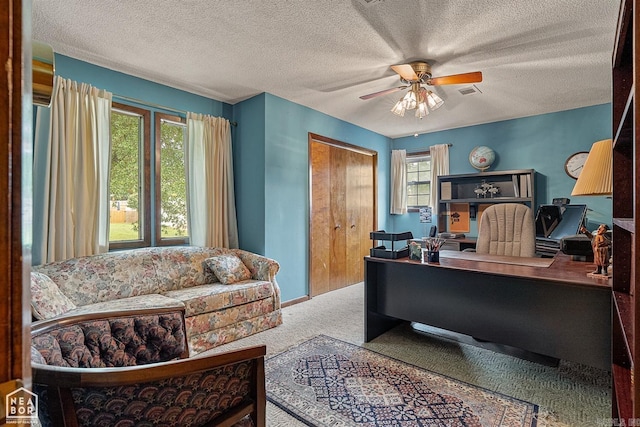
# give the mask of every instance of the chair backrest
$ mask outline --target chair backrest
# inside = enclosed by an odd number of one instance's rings
[[[535,256],[535,228],[532,211],[527,205],[512,203],[505,203],[503,204],[495,204],[484,210],[480,222],[476,247],[476,252],[485,254],[530,257]]]
[[[227,352],[189,358],[184,321],[184,307],[127,310],[61,316],[33,323],[31,329],[32,340],[31,355],[33,390],[38,396],[38,415],[42,427],[91,427],[97,425],[158,425],[178,427],[189,424],[194,427],[232,426],[241,427],[265,427],[266,401],[264,371],[265,346],[258,346]]]
[[[33,323],[31,328],[32,358],[37,363],[62,367],[93,368],[132,366],[161,362],[188,357],[188,351],[183,308],[150,309],[116,311],[108,313],[89,313],[65,316]]]

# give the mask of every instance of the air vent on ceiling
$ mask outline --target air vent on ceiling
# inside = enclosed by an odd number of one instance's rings
[[[374,5],[374,4],[383,2],[385,0],[359,0],[359,2],[366,6],[369,6]]]
[[[464,87],[458,90],[463,95],[470,95],[478,93],[483,93],[477,88],[478,87],[475,85]]]

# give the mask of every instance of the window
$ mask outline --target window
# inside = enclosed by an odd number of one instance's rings
[[[154,112],[155,129],[155,151],[151,151],[151,111],[117,103],[113,103],[111,122],[111,143],[110,198],[110,249],[120,249],[150,246],[188,244],[187,221],[187,201],[185,163],[183,144],[186,140],[186,127],[184,118]],[[151,153],[155,154],[155,171],[151,169]],[[152,178],[155,185],[155,197],[152,197]],[[152,238],[152,226],[155,231]]]
[[[150,139],[150,115],[149,111],[117,103],[113,103],[111,119],[111,145],[110,196],[110,249],[119,249],[146,246],[150,246],[150,177],[149,173]]]
[[[186,141],[186,127],[184,118],[155,112],[156,158],[155,183],[156,245],[188,244],[187,216],[187,195],[184,145]]]
[[[414,155],[407,155],[406,161],[407,171],[407,209],[417,209],[421,207],[425,207],[430,205],[431,186],[430,178],[431,170],[431,157],[427,154],[422,153]]]

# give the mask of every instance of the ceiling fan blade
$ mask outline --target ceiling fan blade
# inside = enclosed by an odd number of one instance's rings
[[[367,100],[375,97],[384,95],[396,92],[407,88],[409,86],[399,86],[401,87],[396,87],[373,93],[361,96],[360,95],[360,99]]]
[[[413,81],[420,80],[410,64],[402,64],[398,65],[394,65],[390,67],[405,80],[409,81]]]
[[[432,85],[448,85],[452,84],[475,83],[482,82],[482,72],[477,71],[477,72],[466,73],[446,76],[438,77],[431,78],[427,80],[427,84]]]

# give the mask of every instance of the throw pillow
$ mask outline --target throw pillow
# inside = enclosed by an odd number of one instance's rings
[[[58,287],[47,275],[36,272],[31,272],[31,278],[30,282],[32,315],[38,320],[47,319],[67,312],[77,307],[67,296],[62,293]]]
[[[240,258],[234,254],[225,254],[212,257],[205,260],[205,262],[222,284],[231,284],[239,281],[251,279],[251,272],[244,264]]]

